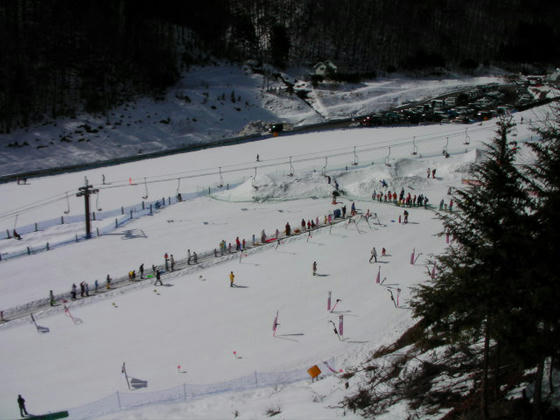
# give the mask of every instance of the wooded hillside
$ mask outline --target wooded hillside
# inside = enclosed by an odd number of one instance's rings
[[[556,23],[560,13],[560,3],[552,0],[508,0],[497,2],[489,0],[456,1],[452,0],[370,0],[208,0],[201,2],[162,0],[155,2],[144,0],[40,0],[5,0],[0,2],[0,133],[41,119],[45,115],[54,118],[84,109],[91,112],[102,112],[136,94],[158,94],[177,80],[181,71],[190,64],[203,63],[211,57],[235,60],[256,59],[282,67],[290,65],[312,65],[321,60],[332,60],[341,74],[374,73],[408,70],[424,70],[439,67],[470,70],[481,64],[496,64],[521,70],[524,63],[541,65],[558,64],[560,53],[560,31]]]

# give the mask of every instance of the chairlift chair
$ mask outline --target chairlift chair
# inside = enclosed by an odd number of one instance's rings
[[[446,143],[443,149],[442,153],[447,159],[449,156],[448,149],[449,137],[446,137]]]
[[[96,207],[97,211],[102,211],[102,207],[101,209],[99,202],[100,195],[100,191],[97,191],[96,202]]]
[[[220,181],[218,187],[221,188],[222,188],[224,183],[223,181],[223,177],[221,169],[221,167],[217,168],[219,169],[219,175]]]
[[[147,200],[149,195],[148,193],[148,189],[147,184],[146,177],[144,177],[145,191],[145,195],[142,196],[143,201],[144,200]]]
[[[390,161],[389,161],[391,150],[391,146],[388,146],[388,153],[385,159],[385,164],[386,166],[391,167]]]
[[[68,192],[65,193],[66,197],[67,205],[67,210],[64,211],[64,214],[69,214],[70,212],[70,204],[69,199]]]

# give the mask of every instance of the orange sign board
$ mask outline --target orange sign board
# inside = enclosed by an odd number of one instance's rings
[[[315,365],[313,366],[307,370],[308,374],[313,378],[314,378],[318,377],[321,373],[321,371],[317,365]]]

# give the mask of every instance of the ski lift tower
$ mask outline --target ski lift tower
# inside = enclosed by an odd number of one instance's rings
[[[91,237],[90,209],[89,197],[92,194],[98,193],[99,189],[93,189],[93,185],[88,185],[87,177],[85,177],[85,184],[83,187],[79,187],[79,191],[75,196],[79,197],[83,196],[85,201],[85,212],[86,234],[86,239],[90,239]]]

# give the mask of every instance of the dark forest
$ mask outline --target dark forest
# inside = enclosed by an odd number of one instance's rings
[[[560,62],[560,30],[557,24],[560,13],[560,2],[551,0],[506,0],[502,1],[408,0],[207,0],[203,2],[128,0],[1,0],[0,5],[0,133],[41,119],[73,114],[78,111],[102,112],[137,95],[157,95],[178,80],[179,74],[193,64],[204,64],[221,59],[239,62],[249,59],[270,63],[280,68],[296,65],[312,65],[321,60],[330,60],[337,65],[340,73],[350,75],[379,75],[398,71],[426,73],[445,70],[469,72],[481,65],[494,65],[515,71],[543,70]]]

